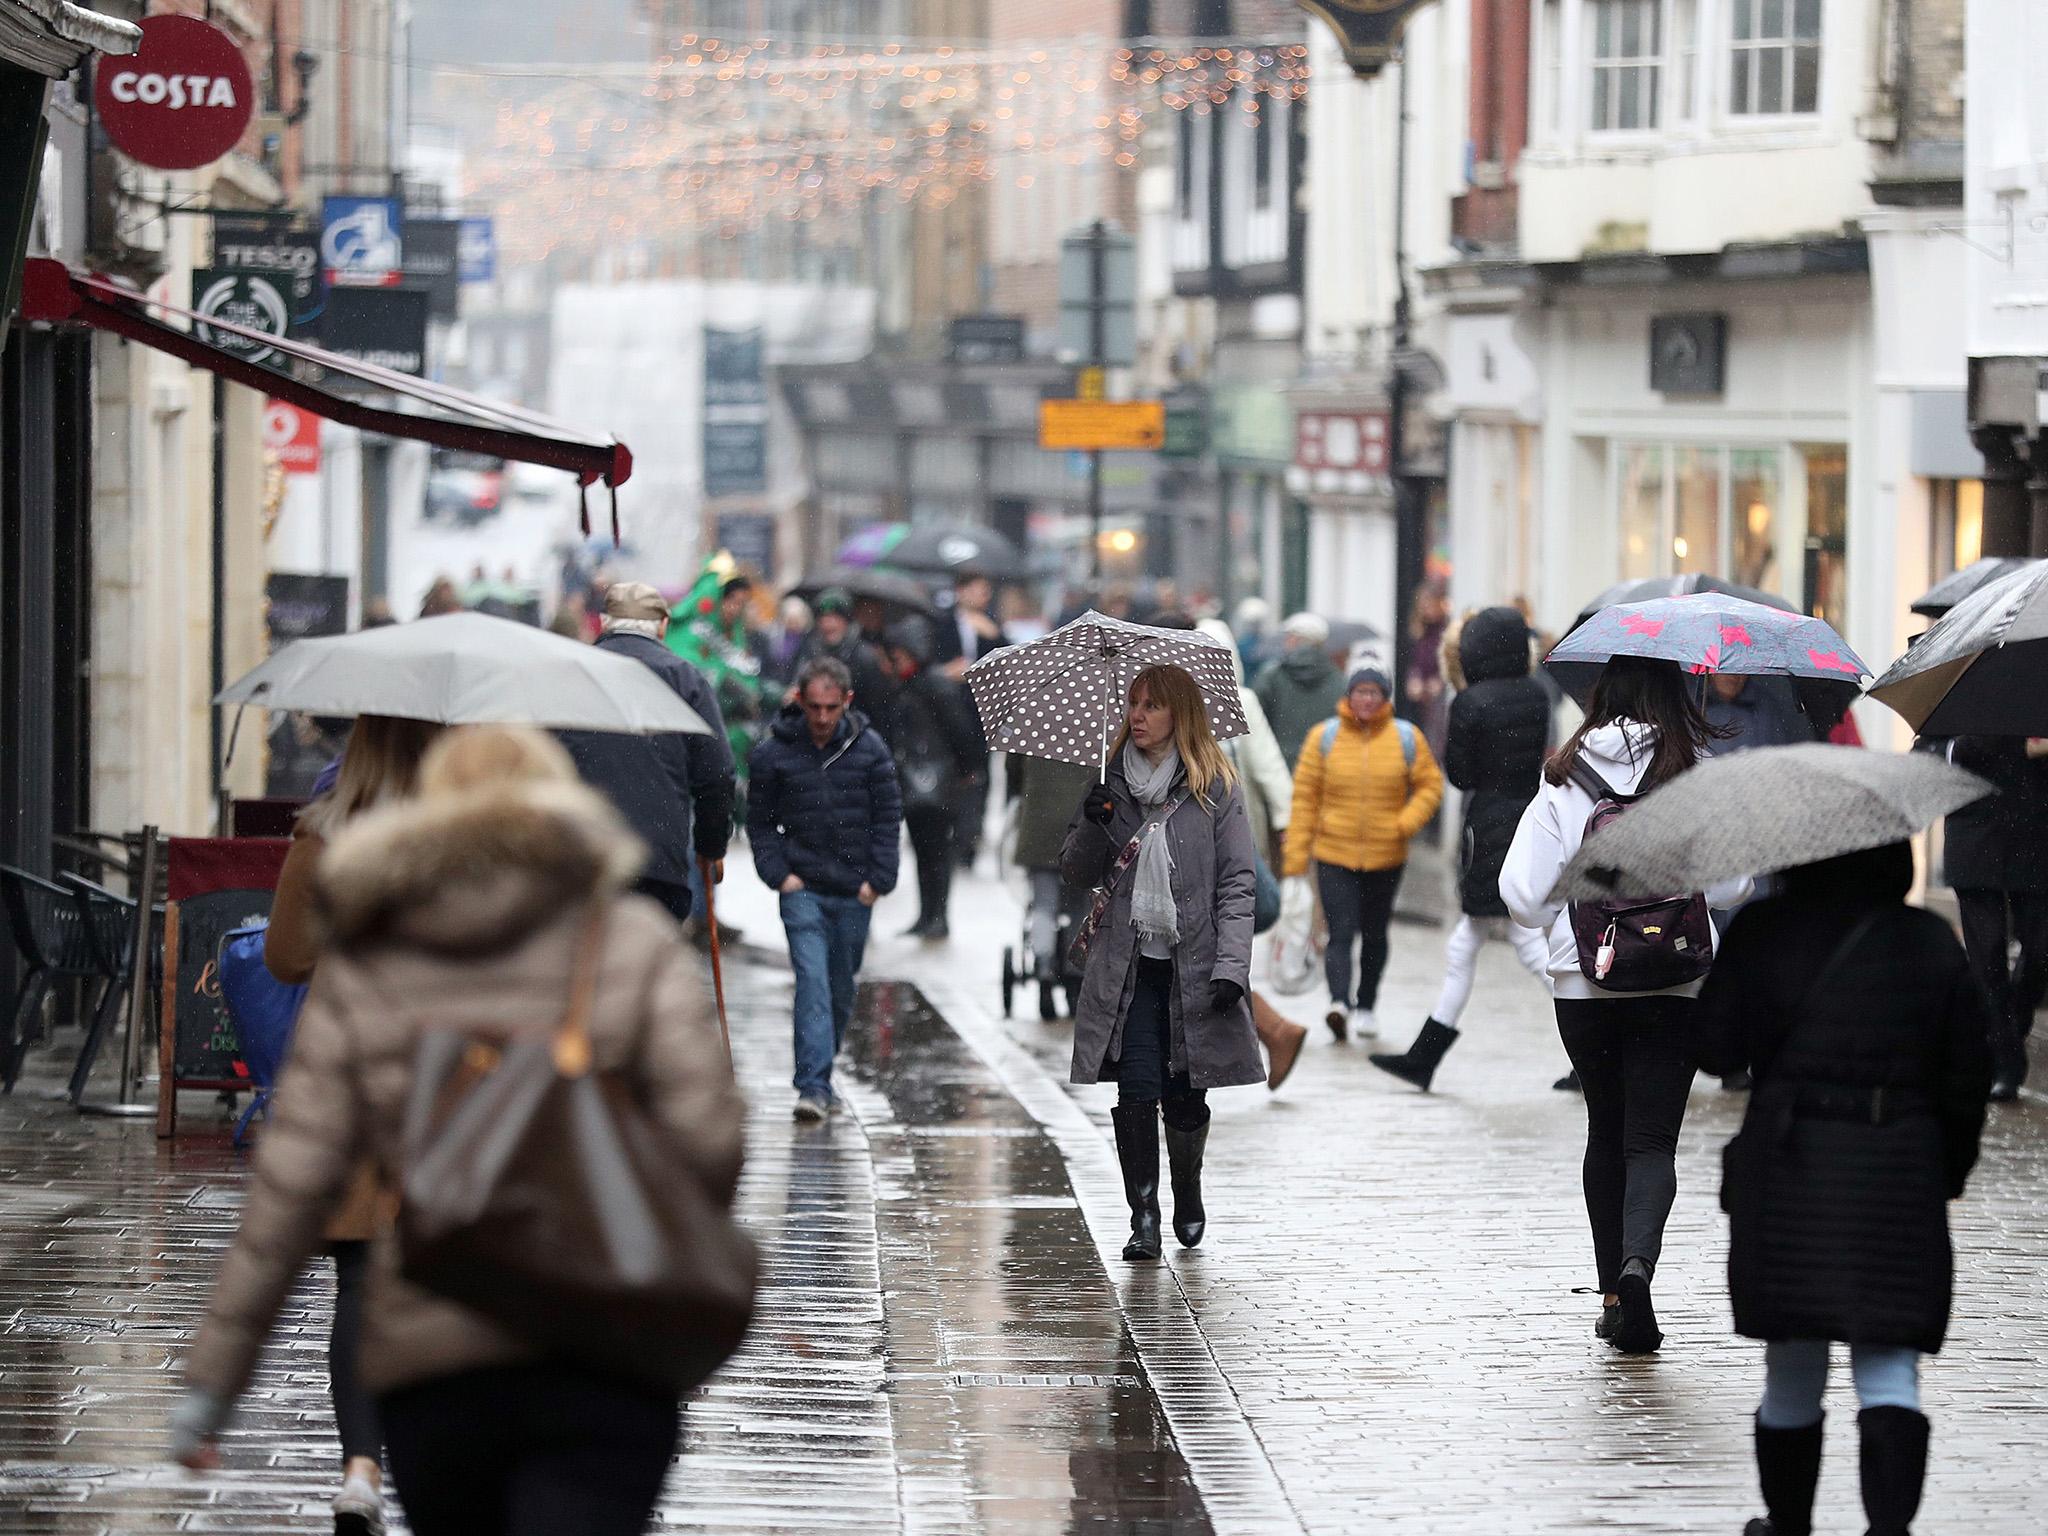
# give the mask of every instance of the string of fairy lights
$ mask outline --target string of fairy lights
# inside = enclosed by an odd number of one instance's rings
[[[730,238],[782,222],[806,225],[854,220],[878,201],[944,207],[975,186],[1007,180],[1020,188],[1099,165],[1135,166],[1148,122],[1163,113],[1243,112],[1254,119],[1302,96],[1308,80],[1307,49],[1299,41],[1150,39],[1120,46],[1096,39],[954,45],[908,40],[805,42],[773,38],[734,40],[685,35],[645,65],[463,67],[436,82],[436,98],[466,130],[468,197],[495,212],[502,249],[515,262],[624,242],[684,244],[703,236]]]

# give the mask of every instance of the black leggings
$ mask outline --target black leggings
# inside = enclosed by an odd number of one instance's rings
[[[942,920],[946,918],[955,852],[955,837],[958,814],[952,806],[941,805],[907,809],[904,818],[915,856],[919,898],[920,920]]]
[[[677,1395],[559,1365],[538,1364],[472,1370],[401,1389],[382,1398],[392,1470],[401,1502],[415,1536],[641,1536],[648,1524],[679,1441],[680,1407]]]
[[[1554,1000],[1560,1035],[1583,1088],[1588,1124],[1582,1178],[1601,1292],[1613,1295],[1621,1268],[1629,1258],[1642,1258],[1654,1268],[1661,1254],[1664,1228],[1676,1194],[1675,1153],[1695,1068],[1689,1039],[1695,1000],[1681,995]]]
[[[1120,1104],[1128,1106],[1160,1102],[1166,1124],[1177,1130],[1196,1130],[1210,1119],[1205,1091],[1194,1090],[1186,1072],[1168,1074],[1171,1052],[1171,995],[1175,979],[1172,961],[1139,957],[1132,1001],[1125,1021],[1117,1074]]]
[[[2021,1038],[2031,1032],[2034,1014],[2048,988],[2048,894],[1971,888],[1956,891],[1962,934],[1971,964],[1993,1007],[1994,1044],[1998,1044],[1999,1032],[2016,1031]],[[2016,938],[2020,949],[2017,967],[2011,963],[2008,943]]]
[[[1315,866],[1329,933],[1325,959],[1327,983],[1332,1004],[1341,1007],[1357,1006],[1368,1011],[1375,1009],[1379,986],[1389,955],[1388,929],[1405,865],[1377,871],[1359,871],[1320,862]],[[1355,995],[1351,987],[1353,943],[1358,945],[1358,982]]]
[[[383,1438],[376,1403],[363,1384],[359,1366],[365,1290],[370,1262],[370,1244],[365,1241],[335,1241],[328,1246],[335,1265],[336,1287],[329,1347],[329,1369],[332,1404],[344,1462],[357,1457],[381,1461]]]

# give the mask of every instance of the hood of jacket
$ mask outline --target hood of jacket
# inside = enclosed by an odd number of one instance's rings
[[[1581,743],[1582,752],[1609,787],[1622,794],[1634,794],[1649,770],[1654,754],[1657,734],[1655,727],[1628,720],[1617,720],[1589,731]]]
[[[1228,650],[1236,684],[1242,689],[1245,685],[1245,670],[1242,656],[1231,628],[1222,619],[1206,618],[1196,622],[1196,630],[1223,644]]]
[[[1530,630],[1519,612],[1512,607],[1500,606],[1481,610],[1465,620],[1459,634],[1457,654],[1467,683],[1524,677],[1530,672]]]
[[[389,939],[438,953],[475,955],[510,949],[558,918],[567,904],[595,894],[618,892],[634,880],[646,850],[604,798],[579,783],[507,784],[383,808],[354,820],[326,847],[317,876],[319,912],[336,942],[348,947]]]
[[[1277,663],[1278,670],[1300,688],[1311,689],[1337,677],[1337,669],[1326,653],[1318,646],[1301,646],[1284,654]]]
[[[776,737],[792,745],[811,746],[811,739],[807,721],[800,704],[793,702],[783,706],[774,718],[771,729]],[[868,728],[871,722],[865,713],[856,708],[849,708],[843,716],[827,746],[842,746]]]

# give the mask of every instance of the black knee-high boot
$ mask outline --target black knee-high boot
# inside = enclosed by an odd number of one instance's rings
[[[1199,1244],[1205,1231],[1206,1217],[1201,1188],[1201,1175],[1209,1123],[1206,1119],[1195,1129],[1177,1129],[1170,1121],[1165,1125],[1164,1136],[1168,1152],[1173,1203],[1172,1223],[1177,1239],[1183,1247],[1194,1248]]]
[[[1770,1428],[1757,1421],[1753,1434],[1761,1493],[1769,1515],[1751,1520],[1745,1528],[1745,1536],[1810,1536],[1813,1505],[1822,1456],[1823,1422],[1791,1429]]]
[[[1859,1414],[1861,1492],[1868,1522],[1868,1536],[1907,1536],[1921,1501],[1929,1440],[1929,1421],[1922,1413],[1895,1405],[1862,1409]]]
[[[1159,1159],[1158,1101],[1149,1100],[1114,1106],[1112,1114],[1118,1156],[1131,1215],[1131,1236],[1121,1255],[1128,1261],[1158,1260],[1161,1255],[1160,1207],[1158,1197]]]

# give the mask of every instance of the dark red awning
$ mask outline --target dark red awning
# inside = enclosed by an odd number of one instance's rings
[[[601,481],[615,488],[631,476],[633,462],[629,449],[617,440],[442,385],[335,354],[304,342],[275,337],[215,317],[202,320],[187,310],[146,297],[99,274],[74,270],[55,260],[32,257],[24,266],[21,315],[28,322],[89,325],[156,349],[321,416],[355,428],[569,471],[585,486]],[[421,407],[410,411],[370,404],[226,352],[163,317],[262,342],[282,354],[357,381]]]

